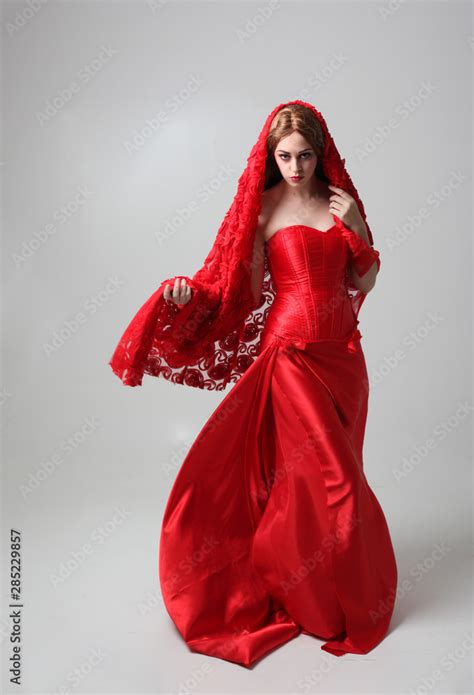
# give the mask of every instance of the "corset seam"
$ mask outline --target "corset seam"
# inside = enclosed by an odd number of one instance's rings
[[[291,256],[288,250],[287,240],[284,236],[283,241],[283,246],[285,253],[287,259],[288,267],[291,267],[292,273],[293,278],[295,285],[299,285],[297,277],[295,273],[295,269],[291,259]],[[301,318],[302,315],[305,319],[305,322],[307,322],[306,313],[304,309],[304,305],[302,303],[302,298],[299,290],[296,296],[296,302],[298,306],[298,313]],[[306,261],[306,253],[305,255],[305,263]],[[300,329],[302,327],[300,324]],[[306,326],[307,329],[307,323]]]
[[[335,315],[338,309],[337,306],[337,302],[338,301],[334,302],[334,291],[332,294],[331,301],[333,305],[331,308],[331,326],[330,331],[332,335],[334,331]],[[324,245],[323,254],[325,266],[324,266],[326,270],[327,267],[327,249]],[[335,302],[336,306],[333,306]],[[323,243],[326,244],[325,240]]]
[[[305,313],[306,327],[306,335],[315,336],[319,333],[319,322],[317,313],[317,309],[314,296],[312,292],[309,293],[311,300],[312,314],[311,318]],[[302,246],[304,253],[306,272],[309,278],[311,274],[311,268],[309,258],[308,247],[304,239],[301,239],[302,233],[300,229],[300,236]],[[325,261],[323,252],[322,257],[323,263]],[[308,327],[308,320],[310,324]]]

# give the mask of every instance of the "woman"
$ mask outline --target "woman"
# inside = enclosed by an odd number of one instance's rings
[[[191,650],[247,666],[302,632],[326,641],[320,648],[337,656],[347,653],[366,654],[386,636],[393,610],[397,583],[396,561],[384,514],[363,471],[363,445],[368,403],[368,376],[358,328],[358,312],[368,292],[373,288],[380,262],[360,199],[321,114],[310,104],[296,99],[276,107],[268,117],[239,180],[237,193],[201,269],[191,278],[178,276],[165,280],[131,321],[109,363],[125,385],[140,385],[144,373],[202,389],[223,389],[231,380],[235,385],[210,417],[185,458],[169,496],[162,523],[159,558],[160,583],[167,610]]]

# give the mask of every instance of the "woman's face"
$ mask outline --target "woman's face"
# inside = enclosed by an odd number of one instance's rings
[[[274,155],[277,164],[284,180],[292,187],[299,187],[307,185],[312,178],[317,164],[318,159],[313,149],[301,133],[295,131],[289,135],[280,140],[275,150]]]

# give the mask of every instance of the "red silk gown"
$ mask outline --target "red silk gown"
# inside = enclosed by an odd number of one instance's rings
[[[396,560],[384,513],[363,472],[363,445],[368,403],[368,376],[356,317],[345,288],[345,271],[349,258],[349,249],[336,225],[325,232],[303,225],[293,225],[278,230],[266,243],[271,275],[277,292],[267,319],[258,356],[212,414],[186,456],[173,485],[163,517],[159,553],[159,574],[163,598],[169,614],[191,650],[247,666],[302,632],[325,641],[320,648],[337,656],[348,653],[365,654],[378,644],[387,633],[393,609],[397,580]]]

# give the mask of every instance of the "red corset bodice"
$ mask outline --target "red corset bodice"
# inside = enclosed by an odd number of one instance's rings
[[[347,289],[346,273],[350,251],[336,224],[325,232],[303,225],[292,225],[278,230],[266,243],[270,273],[276,290],[276,295],[267,317],[262,340],[263,345],[275,335],[290,339],[295,344],[332,339],[345,339],[360,335],[357,329],[358,324]]]

